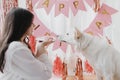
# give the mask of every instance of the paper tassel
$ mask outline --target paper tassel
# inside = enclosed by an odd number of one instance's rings
[[[64,61],[62,64],[62,80],[66,80],[66,79],[68,75],[67,65]]]
[[[76,67],[75,76],[79,77],[78,78],[78,80],[83,80],[83,70],[82,65],[82,61],[79,57],[77,60]]]
[[[33,35],[36,37],[41,37],[50,35],[48,36],[54,36],[55,37],[56,36],[55,33],[51,32],[38,18],[36,14],[33,12],[34,16],[34,21],[32,22],[36,25],[36,29],[34,29]]]
[[[55,38],[56,34],[50,31],[38,18],[36,14],[36,13],[33,12],[34,16],[34,22],[33,23],[37,26],[33,33],[35,34],[32,34],[36,37],[50,36],[54,36]],[[38,0],[34,1],[36,0],[33,0],[33,7],[35,5],[37,1]]]
[[[93,69],[90,65],[86,59],[85,64],[85,71],[89,73],[92,73],[93,71]]]
[[[62,68],[63,68],[61,59],[59,59],[61,58],[57,56],[55,60],[54,59],[53,67],[53,71],[54,75],[59,76],[63,75],[62,74]]]
[[[29,45],[33,53],[35,53],[36,40],[36,39],[32,34],[29,38]]]

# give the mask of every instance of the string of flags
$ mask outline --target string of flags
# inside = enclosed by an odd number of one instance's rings
[[[68,17],[69,11],[70,8],[75,16],[76,15],[78,11],[78,10],[85,11],[86,11],[86,8],[83,0],[39,0],[38,3],[37,9],[38,8],[44,8],[47,14],[49,14],[54,4],[55,6],[55,16],[57,16],[62,13],[63,14]],[[100,0],[84,0],[92,7],[93,4],[94,6],[95,2],[96,1],[98,2],[95,4],[99,5],[98,1]],[[99,6],[95,6],[97,10],[99,7]]]
[[[98,35],[103,35],[103,31],[105,27],[109,26],[112,22],[112,18],[111,17],[113,14],[117,12],[117,10],[113,8],[108,6],[109,5],[103,4],[102,5],[96,16],[92,22],[89,26],[85,31],[85,32],[90,33],[90,34],[100,36]]]
[[[97,14],[93,21],[92,22],[84,32],[91,33],[89,34],[100,36],[98,35],[103,35],[103,31],[105,27],[109,26],[112,22],[111,16],[117,12],[117,10],[103,3],[101,7],[100,8],[99,0],[85,0],[92,9],[93,5],[95,6],[94,9],[96,13],[97,11]],[[48,15],[51,10],[54,4],[55,6],[55,16],[58,16],[59,14],[63,14],[68,17],[69,17],[68,15],[69,11],[69,7],[71,9],[74,15],[76,15],[78,11],[79,10],[86,11],[86,8],[84,4],[83,0],[69,0],[71,1],[63,0],[39,0],[37,8],[44,8]],[[55,50],[59,48],[63,50],[63,52],[65,52],[66,54],[67,45],[69,45],[63,42],[58,41],[60,40],[56,40],[53,46],[53,50]],[[74,49],[72,48],[73,50],[72,51],[74,52]],[[50,31],[47,32],[51,33]],[[43,33],[45,32],[40,32]]]
[[[33,9],[33,8],[37,2],[38,4],[37,8],[44,8],[47,13],[48,14],[49,14],[54,4],[55,8],[55,16],[58,16],[59,14],[63,14],[68,17],[69,10],[70,8],[74,15],[76,15],[78,11],[78,10],[87,11],[85,6],[84,2],[88,3],[88,6],[89,4],[91,8],[94,6],[95,13],[97,10],[97,14],[96,16],[92,22],[88,27],[85,31],[84,29],[84,31],[93,35],[98,35],[96,36],[103,35],[103,32],[104,28],[108,27],[111,23],[112,25],[112,20],[111,16],[117,12],[117,10],[111,7],[104,3],[100,6],[99,1],[100,0],[84,0],[86,1],[80,0],[26,0],[26,8],[32,12],[33,12],[34,16],[35,16],[34,21],[34,22],[38,27],[34,32],[34,36],[37,37],[48,36],[52,36],[56,37],[57,33],[56,35],[55,33],[50,31],[38,18],[36,14]],[[2,9],[0,9],[4,17],[6,15],[9,9],[13,7],[17,7],[18,5],[18,0],[2,0],[2,3],[1,3],[3,7],[0,8]],[[59,42],[61,41],[57,40],[54,42],[53,49],[54,50],[55,50],[59,48],[61,48],[66,54],[67,45],[69,45],[63,42]],[[107,39],[110,41],[108,38]],[[2,16],[1,18],[3,18]]]

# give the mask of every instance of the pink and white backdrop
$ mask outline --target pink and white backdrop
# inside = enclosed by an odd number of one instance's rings
[[[24,8],[26,8],[33,12],[35,16],[35,22],[33,22],[37,25],[40,25],[40,27],[34,31],[34,36],[37,37],[42,37],[47,35],[54,36],[64,34],[73,31],[74,27],[76,27],[80,30],[84,32],[87,32],[95,36],[98,36],[102,38],[111,43],[114,47],[120,51],[120,43],[119,45],[120,37],[119,38],[120,30],[120,7],[120,1],[118,0],[100,0],[100,6],[99,11],[96,12],[93,10],[94,4],[93,0],[10,0],[12,1],[18,1],[18,6]],[[73,75],[76,62],[76,58],[78,57],[82,58],[83,62],[86,60],[83,55],[76,53],[74,50],[73,51],[71,46],[65,43],[59,43],[61,42],[58,40],[56,40],[55,43],[54,43],[48,47],[49,55],[49,57],[52,63],[53,63],[57,56],[60,57],[61,61],[65,61],[68,65],[69,66],[68,69],[70,75]],[[0,0],[0,17],[1,23],[3,22],[3,16],[4,9],[1,7],[5,4],[1,4],[4,2],[2,1],[9,1],[9,0]],[[76,1],[81,4],[78,5],[77,4],[73,4]],[[2,25],[2,24],[1,25],[0,23],[0,28]]]

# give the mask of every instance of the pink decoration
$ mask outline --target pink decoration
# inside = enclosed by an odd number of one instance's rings
[[[35,12],[33,12],[34,16],[34,22],[33,22],[37,27],[34,31],[34,36],[37,37],[49,36],[53,36],[56,37],[56,34],[52,32],[40,21]],[[37,0],[32,0],[32,5],[35,6],[35,4],[39,1]]]
[[[85,32],[93,34],[93,35],[98,35],[99,34],[103,35],[103,27],[104,27],[104,25],[102,21],[99,21],[99,20],[96,21],[95,19],[91,24],[89,27],[89,28],[86,29]],[[99,26],[96,25],[98,23],[99,24]],[[97,22],[98,21],[98,22]]]
[[[83,0],[79,0],[79,9],[82,10],[86,11],[85,4],[84,6]]]
[[[79,77],[78,78],[78,80],[84,80],[83,77],[83,70],[82,63],[83,65],[81,58],[78,58],[76,64],[75,76]]]
[[[91,31],[93,35],[98,35],[99,34],[103,35],[103,28],[111,24],[111,16],[107,15],[106,16],[104,15],[98,14],[90,25],[85,31],[86,32],[91,33]]]
[[[35,51],[36,41],[35,36],[31,35],[29,38],[29,45],[33,53],[35,53]]]
[[[103,4],[100,9],[98,13],[105,15],[111,15],[119,11],[117,11],[117,10],[113,8],[108,6],[109,5]]]
[[[36,37],[50,36],[54,36],[55,38],[56,34],[52,32],[46,27],[45,26],[38,18],[37,16],[33,11],[34,17],[34,22],[33,22],[37,27],[34,31],[33,35]]]
[[[90,33],[94,35],[100,35],[98,34],[103,35],[103,29],[112,23],[111,15],[117,12],[118,11],[114,9],[104,4],[103,4],[97,15],[93,21],[90,25],[85,31],[86,32]]]
[[[62,64],[62,80],[66,80],[66,79],[68,75],[67,65],[64,61]]]
[[[65,42],[61,42],[58,40],[57,39],[54,43],[53,48],[53,50],[57,50],[55,49],[61,48],[66,54],[67,44]]]
[[[48,12],[46,13],[49,13],[53,5],[55,4],[55,16],[56,16],[62,13],[66,16],[68,16],[69,12],[69,7],[70,7],[74,15],[77,15],[75,14],[79,11],[77,10],[84,10],[84,11],[86,10],[85,6],[83,2],[83,0],[69,0],[71,1],[63,0],[39,0],[39,4],[38,8],[46,8],[44,9]],[[105,4],[103,4],[101,8],[102,9],[99,9],[98,13],[94,20],[93,21],[90,25],[85,31],[86,32],[91,33],[89,34],[100,36],[98,35],[103,35],[103,29],[112,23],[111,16],[113,14],[117,12],[118,11],[110,7]],[[38,37],[42,37],[48,35],[48,36],[52,36],[56,37],[56,34],[55,34],[45,27],[44,24],[43,25],[37,17],[35,13],[34,12],[35,16],[35,22],[33,22],[37,25],[39,25],[39,26],[34,32],[34,36]],[[60,48],[65,52],[66,52],[67,46],[67,44],[63,42],[61,42],[58,40],[56,40],[53,46],[53,50],[55,50],[59,48]],[[91,6],[95,4],[94,0],[86,0],[87,3]],[[38,1],[36,0],[32,2],[34,3],[32,4],[34,4]],[[72,51],[75,52],[73,46],[70,47],[72,47]]]
[[[86,10],[85,6],[82,0],[70,0],[69,3],[69,5],[74,15],[76,15],[76,14],[80,8],[81,11],[82,10],[86,11]]]
[[[53,69],[53,73],[57,76],[61,76],[62,74],[62,69],[63,67],[62,62],[60,58],[60,57],[57,56],[55,60],[54,59]]]
[[[79,1],[71,0],[70,0],[69,4],[74,15],[76,15],[78,11],[78,7]]]
[[[85,64],[85,71],[89,73],[92,73],[93,71],[93,69],[90,65],[86,59]]]
[[[103,23],[100,25],[103,25],[105,27],[111,24],[112,22],[111,16],[109,15],[98,14],[95,19],[95,21],[99,21]]]
[[[36,14],[36,13],[33,12],[34,16],[34,22],[33,23],[37,26],[39,27],[35,29],[34,32],[34,36],[37,37],[50,36],[54,36],[55,38],[56,34],[50,31],[38,18]],[[32,0],[33,2],[33,7],[37,2],[38,0]]]
[[[40,37],[45,36],[45,34],[50,32],[50,30],[46,28],[44,24],[39,20],[36,14],[33,10],[28,8],[34,15],[34,19],[33,22],[36,27],[38,27],[34,30],[34,34],[32,34],[36,37]],[[35,2],[31,4],[28,3],[28,1],[26,1],[26,6],[27,4],[29,8],[29,6],[34,6],[35,5],[37,1],[33,1]]]
[[[100,7],[100,0],[86,0],[86,1],[90,7],[94,7],[94,11],[97,12],[99,11]]]
[[[55,16],[60,15],[58,14],[62,13],[66,16],[68,17],[69,9],[68,5],[69,7],[69,5],[67,0],[57,0],[55,4]]]
[[[94,11],[97,12],[99,11],[100,7],[100,0],[94,0],[94,4],[95,2],[94,7]]]
[[[45,8],[45,9],[48,15],[50,11],[55,2],[55,0],[40,0],[38,6],[38,8]]]

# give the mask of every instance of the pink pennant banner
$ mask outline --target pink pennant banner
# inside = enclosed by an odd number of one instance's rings
[[[34,18],[33,22],[36,27],[34,30],[33,35],[36,37],[51,36],[51,33],[53,35],[54,34],[55,37],[55,34],[53,33],[51,32],[50,31],[38,18],[36,14],[33,10],[30,11],[34,14]],[[32,2],[31,6],[35,6],[35,4],[39,1],[37,0],[32,0]],[[28,2],[26,3],[28,4]],[[28,6],[28,7],[29,7],[30,6]]]
[[[61,42],[58,40],[57,39],[54,43],[53,48],[53,50],[55,50],[59,48],[62,49],[63,52],[66,53],[67,45],[65,42]]]
[[[86,32],[90,33],[94,35],[98,35],[99,34],[103,35],[103,31],[104,27],[106,27],[111,24],[112,20],[111,22],[111,16],[110,15],[106,15],[98,14],[90,25],[85,31]]]
[[[96,17],[91,24],[87,30],[88,33],[89,30],[95,34],[93,35],[98,35],[98,33],[102,35],[103,35],[103,28],[111,24],[111,16],[109,16],[97,15]]]
[[[45,9],[48,15],[55,2],[55,0],[40,0],[38,5],[37,8],[45,8]]]
[[[69,13],[69,9],[70,7],[74,15],[79,11],[77,10],[81,10],[86,11],[86,10],[83,0],[69,0],[71,1],[65,0],[39,0],[38,3],[39,1],[37,8],[44,8],[46,11],[48,15],[53,6],[55,3],[55,16],[57,16],[62,13],[63,14],[68,17]],[[37,1],[35,0],[35,1],[33,0],[33,5],[34,3],[35,2]]]
[[[74,15],[76,15],[76,14],[80,8],[81,11],[82,10],[86,11],[86,10],[85,6],[82,0],[70,0],[69,3],[69,5]]]
[[[93,35],[99,35],[97,34],[103,35],[103,29],[112,23],[112,20],[111,15],[117,12],[118,11],[110,7],[105,4],[103,4],[100,10],[99,10],[97,15],[93,21],[90,25],[90,26],[84,31]]]
[[[34,21],[33,19],[34,22],[32,23],[34,23],[36,27],[33,33],[35,34],[32,34],[36,37],[50,36],[54,36],[55,38],[56,34],[50,31],[38,18],[35,12],[33,12],[34,16]],[[34,5],[39,1],[37,0],[32,0],[32,6],[36,6]],[[41,1],[42,0],[40,0],[40,1]],[[44,0],[44,1],[45,1],[46,0]]]
[[[78,10],[79,1],[71,0],[69,2],[69,6],[70,6],[73,13],[75,16],[77,14]]]
[[[98,13],[100,14],[107,15],[111,15],[119,11],[117,11],[117,10],[113,8],[108,6],[109,5],[103,4],[102,5]]]
[[[56,34],[52,32],[40,21],[35,13],[33,11],[34,17],[34,22],[32,23],[34,23],[36,27],[33,33],[34,36],[37,37],[50,36],[56,36]]]
[[[83,0],[79,0],[79,4],[78,8],[81,10],[86,11],[85,4],[84,6]]]
[[[68,17],[69,9],[69,5],[67,0],[58,0],[60,1],[56,0],[55,7],[55,16],[57,16],[61,13],[62,13],[66,16]]]
[[[97,35],[98,37],[99,34],[103,35],[103,28],[99,29],[100,28],[97,28],[96,24],[94,22],[90,25],[92,26],[88,26],[90,27],[88,28],[84,31],[92,35]],[[101,27],[102,27],[102,26],[101,25]]]
[[[34,16],[34,22],[33,23],[37,26],[33,33],[35,34],[32,34],[36,37],[40,37],[49,36],[54,36],[52,37],[56,38],[56,34],[53,32],[52,32],[46,27],[45,26],[38,18],[36,14],[33,12]],[[55,50],[59,48],[63,50],[63,52],[65,52],[66,54],[67,44],[63,42],[62,43],[58,40],[57,39],[54,43],[53,50]],[[35,5],[37,1],[32,4]]]
[[[105,27],[106,27],[112,23],[112,20],[111,15],[108,15],[98,14],[95,19],[95,21],[99,21],[103,23],[101,24]],[[97,25],[97,24],[96,23],[96,25]]]

